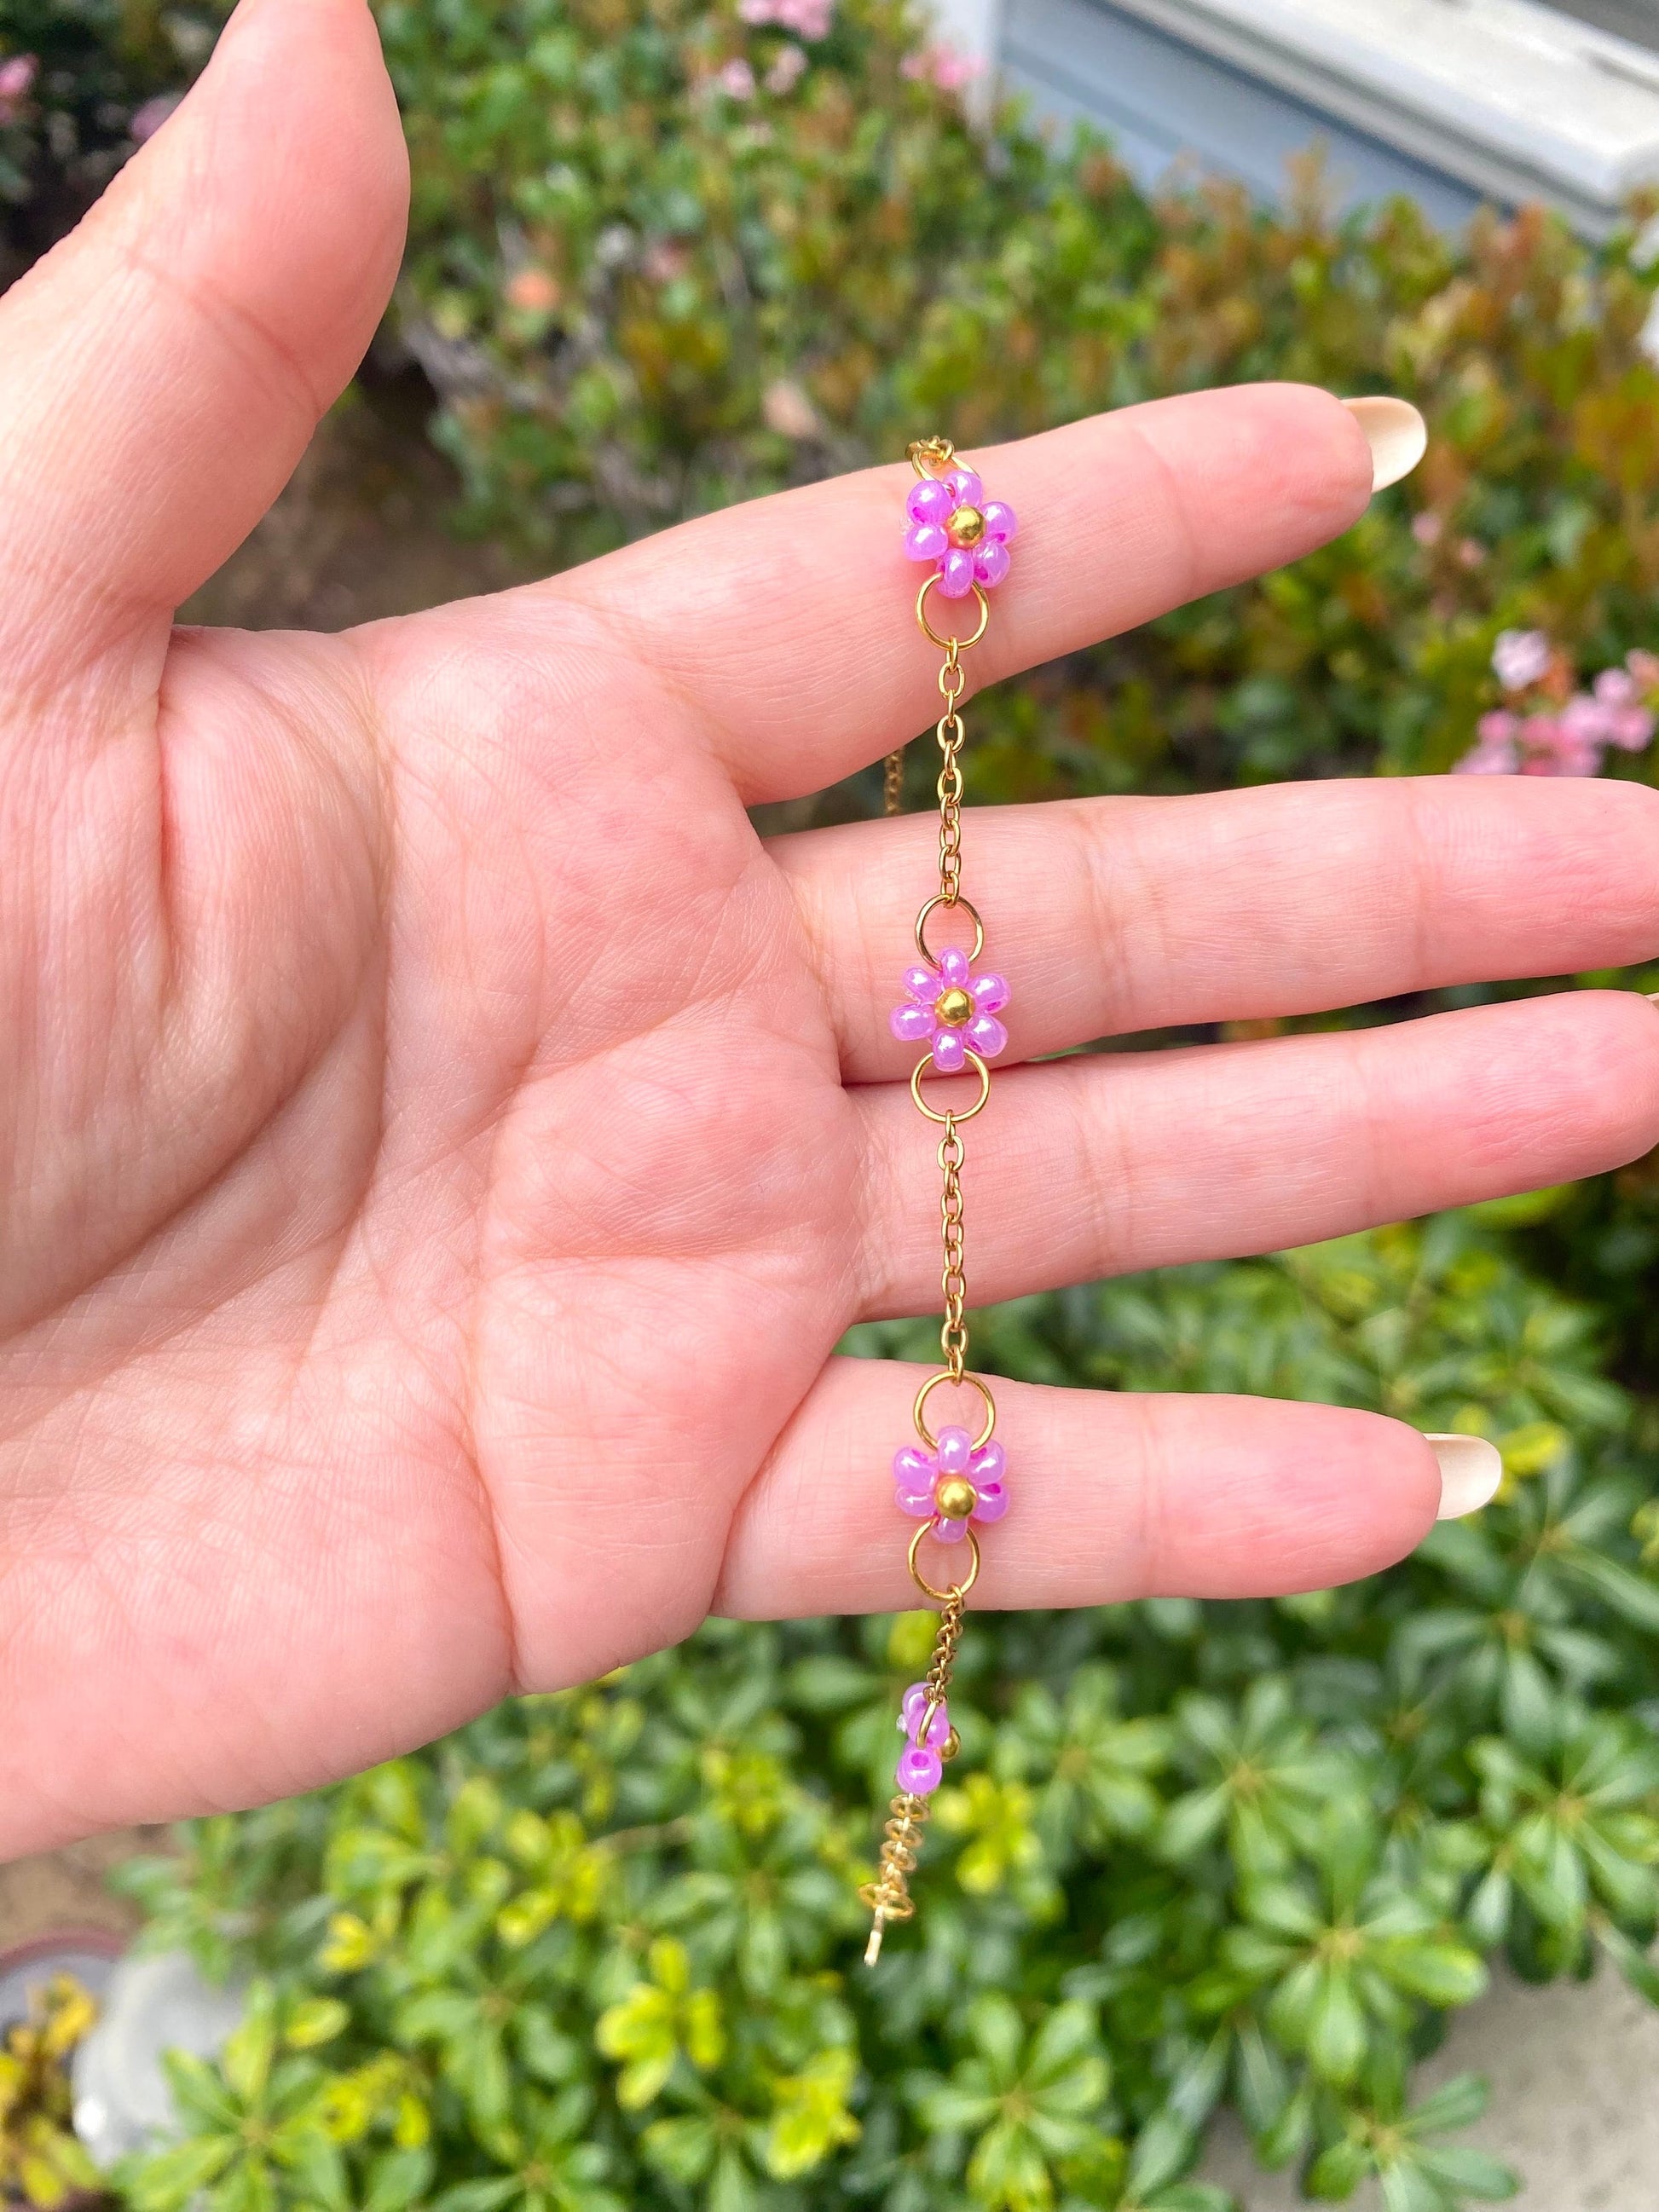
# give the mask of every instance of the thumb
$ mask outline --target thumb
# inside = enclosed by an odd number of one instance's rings
[[[396,107],[365,0],[241,0],[204,76],[155,137],[135,155],[83,222],[0,301],[0,660],[19,680],[8,689],[38,692],[112,654],[129,652],[153,684],[158,638],[175,608],[241,541],[285,483],[319,418],[354,372],[387,300],[402,252],[408,174]]]

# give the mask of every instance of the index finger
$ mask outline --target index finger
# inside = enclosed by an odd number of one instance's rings
[[[626,618],[629,647],[701,716],[747,804],[802,795],[866,764],[938,719],[937,650],[920,635],[910,608],[923,574],[902,551],[905,495],[915,477],[903,464],[860,471],[699,519],[528,590]],[[1285,564],[1348,528],[1372,493],[1372,452],[1355,416],[1333,395],[1305,385],[1264,384],[1192,394],[1126,409],[963,458],[1020,519],[1011,573],[994,591],[986,641],[964,658],[971,690],[1142,623],[1184,602]],[[959,603],[964,632],[975,618],[972,600]]]

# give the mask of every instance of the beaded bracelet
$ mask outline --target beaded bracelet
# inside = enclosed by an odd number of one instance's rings
[[[926,1044],[909,1080],[918,1110],[943,1132],[936,1152],[941,1176],[943,1365],[923,1380],[912,1411],[918,1443],[900,1448],[893,1462],[897,1507],[919,1522],[908,1546],[908,1571],[919,1591],[941,1612],[927,1674],[904,1692],[897,1727],[904,1737],[876,1877],[858,1893],[873,1913],[865,1962],[876,1963],[887,1925],[914,1915],[908,1879],[916,1865],[928,1799],[959,1747],[946,1698],[963,1630],[965,1601],[981,1571],[976,1528],[999,1521],[1007,1510],[1004,1449],[994,1438],[997,1407],[984,1378],[968,1373],[962,1127],[984,1109],[992,1084],[988,1062],[1006,1048],[1008,1034],[998,1017],[1011,994],[1001,975],[976,970],[986,938],[980,914],[961,891],[961,752],[965,730],[957,706],[968,680],[960,657],[987,634],[990,591],[1007,574],[1017,519],[1006,502],[986,500],[979,475],[958,464],[951,441],[936,437],[912,443],[908,453],[918,479],[907,497],[906,556],[929,566],[915,599],[915,618],[925,636],[945,655],[937,677],[945,708],[935,727],[942,763],[937,785],[939,829],[938,889],[921,904],[913,935],[920,963],[903,972],[904,1001],[890,1013],[891,1032],[902,1042]],[[955,1425],[930,1430],[927,1407],[934,1390],[948,1383],[977,1391],[984,1413],[977,1435]],[[956,1580],[936,1586],[921,1565],[921,1544],[930,1535],[944,1546],[967,1545],[967,1565]],[[973,600],[978,618],[969,635],[940,635],[928,615],[931,594],[949,601]],[[939,1110],[923,1094],[924,1078],[967,1074],[978,1085],[971,1104]],[[972,927],[972,949],[930,950],[928,924],[960,913]],[[901,811],[903,750],[885,761],[885,811]]]

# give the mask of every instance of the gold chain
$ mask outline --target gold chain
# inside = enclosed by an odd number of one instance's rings
[[[966,1371],[969,1341],[963,1170],[966,1158],[960,1125],[982,1109],[989,1093],[989,1070],[981,1055],[969,1051],[965,1060],[981,1085],[976,1102],[958,1109],[939,1111],[922,1096],[922,1079],[933,1066],[931,1046],[910,1079],[917,1109],[942,1129],[936,1156],[941,1176],[941,1370],[923,1382],[915,1405],[915,1429],[926,1449],[939,1449],[927,1420],[926,1406],[934,1387],[967,1385],[980,1393],[985,1412],[976,1446],[989,1443],[995,1427],[996,1407],[984,1379]],[[983,932],[977,912],[962,893],[961,817],[963,781],[960,758],[966,734],[959,707],[968,680],[960,656],[985,635],[989,609],[979,584],[973,585],[979,623],[969,637],[941,636],[928,618],[928,595],[936,579],[929,576],[916,596],[916,617],[923,634],[945,653],[936,680],[945,708],[935,726],[941,764],[936,787],[939,807],[939,887],[917,917],[917,950],[930,967],[939,966],[925,939],[928,919],[936,908],[962,909],[973,925],[975,959],[982,947]],[[917,1863],[928,1808],[924,1796],[902,1789],[890,1802],[876,1877],[858,1893],[873,1916],[865,1961],[875,1964],[886,1924],[910,1918],[915,1909],[908,1885]],[[966,1598],[978,1575],[981,1550],[972,1528],[965,1530],[969,1565],[957,1582],[939,1588],[927,1579],[917,1556],[933,1522],[918,1525],[909,1547],[909,1571],[920,1593],[940,1609],[922,1706],[911,1741],[928,1747],[937,1715],[944,1708],[963,1629]],[[915,442],[908,451],[919,478],[940,474],[956,460],[950,441],[937,438]],[[902,805],[902,750],[886,757],[884,775],[884,809],[891,816]],[[949,1760],[959,1748],[957,1731],[950,1726],[938,1756]]]
[[[947,906],[954,906],[959,898],[961,877],[960,820],[963,780],[958,756],[966,733],[956,704],[966,685],[966,672],[960,665],[958,640],[951,639],[939,674],[939,688],[947,704],[935,728],[941,757],[941,767],[936,787],[939,807],[939,896]]]
[[[964,1218],[960,1171],[966,1154],[952,1115],[947,1115],[945,1132],[936,1152],[942,1175],[941,1212],[943,1257],[941,1287],[945,1309],[940,1334],[941,1352],[952,1382],[963,1380],[969,1337],[964,1315],[967,1285],[964,1267]]]
[[[902,810],[903,771],[904,754],[901,748],[886,756],[884,762],[884,813],[890,817],[897,816]]]

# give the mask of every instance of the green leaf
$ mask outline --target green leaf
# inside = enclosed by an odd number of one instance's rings
[[[1323,2080],[1340,2084],[1352,2081],[1366,2052],[1365,2018],[1347,1967],[1333,1964],[1322,1966],[1308,2021],[1305,2045],[1310,2063]]]
[[[1304,2186],[1308,2196],[1327,2201],[1345,2201],[1372,2172],[1372,2162],[1367,2148],[1357,2139],[1345,2138],[1326,2149],[1314,2162],[1306,2177]]]
[[[270,1984],[259,1980],[250,1986],[241,2021],[226,2041],[221,2062],[222,2072],[233,2094],[245,2104],[253,2102],[265,2088],[276,2045],[276,2000]]]
[[[368,2187],[363,2200],[363,2212],[401,2212],[430,2192],[435,2168],[434,2154],[429,2146],[421,2145],[381,2153],[368,2166]]]

